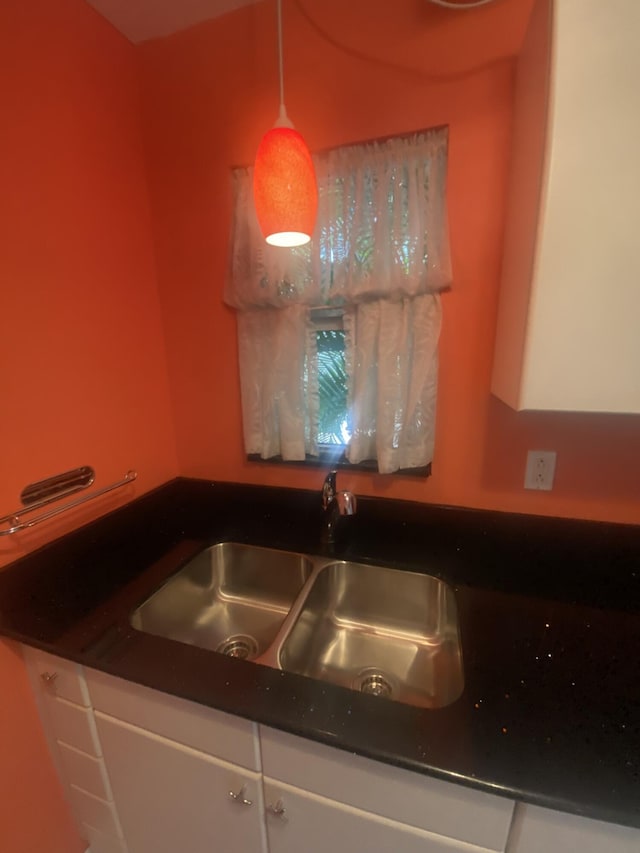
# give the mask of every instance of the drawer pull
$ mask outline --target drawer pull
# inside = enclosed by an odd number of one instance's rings
[[[58,673],[54,671],[53,673],[45,672],[41,673],[41,678],[46,687],[51,690],[55,690],[55,683],[58,677]]]
[[[275,805],[269,803],[266,808],[268,814],[272,816],[281,820],[287,820],[286,815],[285,817],[286,811],[282,799],[278,799]]]
[[[229,792],[229,797],[235,802],[240,805],[247,806],[251,806],[253,802],[245,797],[246,791],[246,785],[243,784],[240,789],[237,793],[231,790]]]

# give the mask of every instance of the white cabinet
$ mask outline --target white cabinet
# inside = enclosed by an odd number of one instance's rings
[[[336,852],[361,850],[373,853],[395,850],[409,851],[422,850],[428,853],[481,850],[504,851],[515,806],[512,801],[389,766],[262,726],[260,732],[268,818],[268,834],[271,853],[288,853],[295,850]],[[299,845],[306,838],[307,847]]]
[[[35,649],[23,646],[23,653],[48,744],[68,801],[77,822],[79,834],[91,844],[91,853],[127,853],[95,724],[95,719],[83,670],[79,665]]]
[[[269,853],[352,853],[361,851],[369,853],[457,853],[485,852],[483,848],[457,844],[448,839],[360,810],[339,803],[265,777],[265,796],[269,807],[275,808],[276,814],[270,813],[267,820]],[[394,796],[390,787],[388,797]]]
[[[517,805],[507,799],[386,765],[244,720],[26,648],[25,655],[51,748],[69,800],[84,836],[91,842],[91,853],[315,853],[503,853],[546,853],[563,850],[584,853],[636,853],[640,848],[640,831],[530,806]]]
[[[100,744],[129,853],[173,853],[178,849],[193,853],[219,848],[227,853],[317,853],[363,850],[373,853],[402,849],[403,853],[444,853],[504,850],[513,811],[511,801],[385,765],[283,733],[95,671],[85,671]]]
[[[261,775],[216,759],[206,754],[96,712],[97,726],[117,808],[130,853],[210,853],[215,850],[231,853],[266,853]],[[230,792],[237,796],[235,800],[230,797]]]
[[[518,68],[511,181],[491,391],[515,409],[599,412],[640,413],[640,255],[637,250],[637,224],[640,219],[640,114],[637,91],[640,68],[637,34],[640,30],[640,3],[636,0],[537,0]]]
[[[507,853],[553,853],[558,850],[567,853],[625,853],[636,853],[640,848],[640,830],[562,813],[542,808],[526,805],[518,805],[509,847]]]
[[[211,853],[214,849],[230,853],[266,853],[263,793],[257,727],[254,723],[93,670],[86,670],[86,678],[96,722],[97,733],[129,853]]]

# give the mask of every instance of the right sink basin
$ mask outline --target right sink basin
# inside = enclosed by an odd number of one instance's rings
[[[454,593],[448,585],[432,576],[351,562],[340,561],[328,564],[318,573],[293,624],[279,650],[279,666],[284,670],[326,681],[363,692],[426,708],[442,708],[458,699],[464,687],[462,658]]]

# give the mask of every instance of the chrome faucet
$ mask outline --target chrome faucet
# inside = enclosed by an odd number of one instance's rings
[[[327,545],[333,545],[335,541],[336,527],[340,516],[347,516],[356,514],[357,503],[355,495],[348,491],[338,491],[336,483],[337,474],[335,470],[328,473],[324,481],[322,491],[322,503],[324,511],[324,519],[322,531],[322,542]]]

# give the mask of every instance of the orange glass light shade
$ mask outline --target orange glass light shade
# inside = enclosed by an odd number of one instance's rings
[[[318,200],[316,177],[310,152],[301,134],[291,127],[277,126],[267,132],[260,143],[256,156],[254,172],[254,199],[257,216],[263,234],[267,242],[273,245],[284,246],[302,245],[310,240],[315,224]]]

